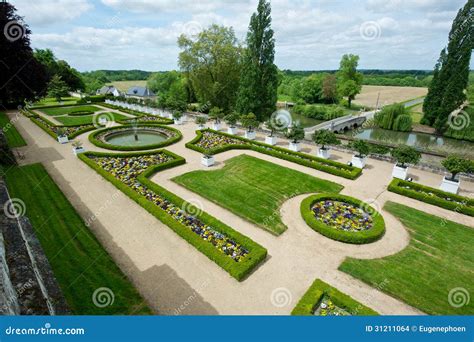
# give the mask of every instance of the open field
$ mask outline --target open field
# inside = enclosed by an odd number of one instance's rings
[[[356,98],[353,102],[358,105],[374,108],[377,103],[377,99],[380,93],[379,105],[386,105],[405,101],[427,95],[427,88],[409,87],[383,86],[372,86],[364,85],[362,88],[362,92]]]
[[[462,288],[469,293],[474,293],[473,273],[474,265],[474,254],[471,244],[474,239],[474,229],[392,202],[388,202],[383,208],[399,219],[409,231],[411,238],[409,246],[395,255],[373,260],[361,260],[350,258],[346,259],[339,269],[380,289],[429,314],[438,315],[474,315],[474,302],[469,302],[465,305],[457,308],[450,304],[451,290]]]
[[[126,92],[130,87],[135,86],[146,86],[147,82],[146,80],[141,80],[137,81],[117,81],[110,83],[114,86],[120,91],[122,92]]]
[[[9,119],[4,112],[0,112],[0,126],[4,133],[9,147],[14,148],[19,147],[26,146],[26,142],[17,130],[14,125]]]
[[[41,164],[33,164],[27,166],[17,167],[6,174],[6,182],[12,198],[19,198],[25,203],[26,213],[32,224],[36,234],[49,261],[63,293],[72,312],[79,315],[113,315],[152,314],[150,310],[134,287],[117,266],[109,255],[92,233]],[[95,305],[92,300],[94,292],[99,288],[108,287],[114,293],[114,300],[113,305],[101,308]]]
[[[85,125],[94,123],[94,116],[103,116],[110,120],[116,121],[123,120],[131,118],[121,114],[109,112],[105,113],[97,114],[93,115],[77,116],[68,116],[56,117],[56,120],[62,123],[63,125],[68,126]],[[95,120],[98,121],[98,119]]]
[[[228,209],[234,213],[252,222],[277,235],[281,234],[288,228],[282,223],[279,211],[280,206],[290,198],[304,193],[327,192],[337,193],[343,188],[334,183],[320,179],[246,155],[242,155],[227,161],[222,169],[214,171],[196,171],[179,176],[173,179],[177,183]]]

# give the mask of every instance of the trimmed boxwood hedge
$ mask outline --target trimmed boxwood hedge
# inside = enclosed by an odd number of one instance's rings
[[[79,116],[94,115],[94,112],[90,111],[84,111],[80,110],[82,111],[75,111],[68,114],[70,116]]]
[[[138,181],[153,191],[174,204],[179,207],[195,208],[194,206],[155,183],[148,179],[158,172],[185,164],[185,159],[173,153],[166,150],[161,151],[128,153],[122,154],[116,154],[93,152],[87,152],[79,155],[79,158],[110,182],[129,197],[170,228],[181,237],[239,281],[241,281],[267,257],[267,250],[262,246],[213,217],[203,211],[196,209],[197,217],[203,222],[213,227],[214,229],[231,238],[249,251],[245,258],[240,262],[236,262],[210,244],[206,242],[184,225],[175,220],[165,211],[151,202],[145,197],[139,194],[123,183],[118,180],[112,175],[95,163],[89,156],[106,157],[126,157],[146,155],[158,153],[164,153],[173,158],[171,161],[161,164],[153,166],[148,169],[138,177]]]
[[[379,315],[377,312],[368,307],[363,305],[347,295],[319,279],[316,279],[311,286],[299,301],[293,310],[291,314],[300,316],[313,315],[317,307],[325,295],[329,297],[335,305],[347,311],[352,315],[368,316]]]
[[[474,199],[469,198],[445,192],[441,190],[419,184],[398,179],[393,179],[388,188],[389,191],[408,197],[449,210],[461,213],[470,216],[474,216]],[[464,203],[464,205],[443,199],[448,198]],[[408,186],[413,189],[407,189],[403,186]],[[427,195],[432,192],[433,196]],[[417,189],[423,192],[415,191]]]
[[[209,129],[201,131],[196,131],[197,136],[191,141],[186,144],[186,147],[205,154],[216,154],[235,149],[248,149],[282,159],[286,160],[321,171],[345,178],[354,180],[362,174],[362,169],[358,168],[334,161],[321,158],[298,152],[294,152],[290,150],[247,139],[242,137],[216,131]],[[240,144],[220,146],[212,149],[207,150],[196,145],[202,137],[202,132],[207,131],[240,140],[244,143]]]
[[[155,149],[161,148],[176,143],[182,139],[182,135],[180,131],[171,127],[155,124],[150,123],[146,124],[139,124],[135,127],[141,128],[152,127],[156,127],[171,131],[177,135],[159,143],[141,146],[125,146],[115,145],[103,142],[96,138],[98,135],[103,133],[107,131],[111,131],[124,128],[133,128],[136,126],[130,125],[126,125],[99,130],[89,135],[89,141],[96,146],[102,148],[111,150],[124,151],[139,151]]]
[[[351,204],[357,207],[368,207],[368,205],[357,199],[347,196],[336,194],[317,194],[309,197],[302,201],[300,208],[301,214],[307,224],[314,230],[331,239],[342,242],[354,244],[364,244],[373,242],[381,238],[385,232],[385,224],[382,215],[374,210],[372,214],[373,223],[373,227],[368,230],[357,232],[349,232],[335,229],[316,219],[311,209],[314,203],[326,200],[331,200],[343,202]]]
[[[83,129],[79,129],[79,130],[73,133],[68,136],[68,139],[73,139],[78,136],[82,134],[97,129],[93,126],[89,125],[66,126],[64,126],[56,125],[47,119],[43,117],[40,119],[46,122],[51,126],[58,127],[70,128],[77,127],[84,127]],[[26,116],[29,117],[32,122],[33,122],[42,129],[53,138],[56,140],[58,137],[56,133],[52,131],[49,127],[45,125],[37,119],[39,118],[39,115],[31,111],[28,111]]]

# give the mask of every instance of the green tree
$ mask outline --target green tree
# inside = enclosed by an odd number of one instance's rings
[[[43,95],[46,91],[46,87],[48,79],[46,70],[42,64],[34,58],[33,51],[30,45],[30,38],[31,31],[26,23],[24,23],[23,18],[16,14],[16,8],[8,2],[0,2],[0,105],[4,107],[23,104],[26,101],[33,100]]]
[[[326,149],[326,145],[338,145],[340,144],[340,140],[339,140],[334,132],[327,130],[319,130],[315,132],[313,136],[313,140],[317,145],[321,146],[321,149]]]
[[[179,66],[188,78],[199,102],[221,108],[228,113],[235,105],[239,83],[241,67],[241,59],[242,49],[239,45],[233,29],[217,25],[213,25],[200,33],[197,40],[193,40],[182,34],[178,39],[178,44],[182,51],[179,55]]]
[[[411,131],[412,127],[412,119],[407,108],[402,104],[396,104],[386,106],[379,112],[375,114],[374,118],[374,122],[378,127],[389,130],[404,131]]]
[[[460,173],[466,173],[470,171],[471,166],[471,162],[459,156],[455,155],[452,155],[444,159],[441,164],[452,174],[451,180],[455,181],[456,180],[456,176]]]
[[[234,112],[232,112],[224,117],[224,119],[227,125],[229,125],[229,127],[235,127],[236,124],[239,118],[239,117],[238,113]]]
[[[325,102],[330,103],[337,103],[338,101],[337,79],[336,75],[331,74],[327,74],[326,76],[325,74],[322,84],[322,96]]]
[[[356,95],[361,92],[362,88],[363,75],[359,72],[357,70],[359,60],[359,56],[350,54],[347,54],[342,57],[340,64],[340,68],[338,73],[339,79],[339,91],[341,95],[348,98],[348,105],[350,109],[352,102],[355,99]]]
[[[225,115],[222,109],[221,109],[217,107],[213,107],[209,112],[209,118],[216,121],[215,122],[216,124],[220,123],[221,119],[223,119]]]
[[[240,117],[240,121],[242,125],[242,126],[246,128],[248,132],[252,132],[253,130],[259,126],[259,122],[257,119],[256,115],[253,113],[247,113],[249,114],[245,114]]]
[[[68,95],[69,89],[66,83],[62,80],[60,76],[56,75],[54,75],[48,84],[48,96],[55,98],[59,103],[61,100],[61,98]]]
[[[288,128],[286,135],[287,138],[291,140],[292,140],[292,142],[296,144],[298,141],[303,140],[305,136],[305,132],[304,129],[300,123],[299,122],[295,124]]]
[[[362,140],[355,140],[352,144],[352,148],[357,151],[357,153],[356,157],[364,158],[365,157],[370,153],[370,147],[366,141]]]
[[[269,118],[272,113],[276,110],[277,94],[279,81],[278,74],[278,69],[274,63],[275,45],[274,33],[271,27],[271,9],[270,2],[263,0],[259,0],[257,12],[252,15],[250,22],[246,40],[247,46],[244,55],[243,69],[240,84],[236,109],[240,113],[247,113],[251,112],[256,113],[257,119],[262,122]]]
[[[396,163],[401,165],[401,167],[406,167],[406,164],[410,164],[417,165],[421,158],[421,153],[414,148],[406,145],[400,145],[391,151],[391,154],[394,159],[398,162]]]

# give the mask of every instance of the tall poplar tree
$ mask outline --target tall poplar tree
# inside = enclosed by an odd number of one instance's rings
[[[247,46],[244,57],[244,62],[241,77],[237,102],[236,109],[240,114],[255,113],[258,120],[262,122],[268,119],[276,109],[277,95],[277,91],[279,83],[278,76],[278,69],[274,63],[275,49],[275,45],[274,32],[271,27],[271,6],[269,2],[265,0],[260,0],[258,5],[257,12],[252,15],[250,22],[246,40]]]

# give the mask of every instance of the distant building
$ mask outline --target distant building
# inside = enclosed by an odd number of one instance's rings
[[[127,92],[126,93],[126,97],[136,98],[141,99],[147,99],[154,98],[156,95],[151,90],[146,87],[136,86],[129,88]]]
[[[109,95],[111,94],[116,97],[120,96],[121,94],[119,90],[113,86],[103,86],[103,87],[97,90],[96,95]]]

